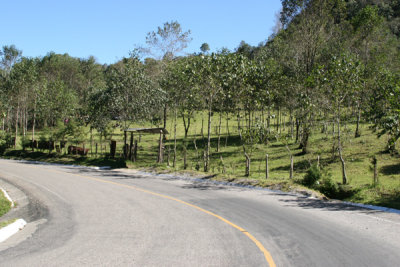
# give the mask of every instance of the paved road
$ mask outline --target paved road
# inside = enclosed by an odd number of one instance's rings
[[[368,210],[336,203],[328,203],[317,200],[264,191],[214,185],[207,182],[196,182],[165,177],[146,175],[130,170],[95,170],[87,168],[40,165],[24,162],[0,160],[0,178],[24,192],[28,201],[21,199],[18,212],[24,215],[29,224],[26,228],[0,245],[0,266],[75,266],[80,265],[113,266],[119,265],[130,266],[266,266],[275,264],[279,266],[398,266],[400,259],[400,215]]]

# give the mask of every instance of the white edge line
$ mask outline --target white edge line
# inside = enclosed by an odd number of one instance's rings
[[[14,206],[14,202],[13,201],[8,194],[3,188],[0,188],[0,189],[3,193],[5,197],[6,197],[9,202],[11,202],[11,208],[15,207]]]
[[[14,223],[7,225],[7,226],[0,229],[0,243],[6,240],[10,237],[18,232],[24,228],[26,224],[27,224],[25,220],[21,219],[19,219],[14,222]]]
[[[0,243],[6,240],[10,237],[15,234],[19,231],[23,229],[27,223],[26,222],[26,221],[22,219],[19,219],[12,223],[0,229]],[[14,207],[14,203],[13,201],[8,194],[3,188],[0,188],[4,195],[11,203],[11,207]]]

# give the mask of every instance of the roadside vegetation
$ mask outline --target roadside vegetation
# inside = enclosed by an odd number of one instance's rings
[[[52,53],[40,58],[26,58],[15,46],[4,46],[1,53],[0,108],[1,113],[0,152],[6,158],[22,158],[64,163],[152,169],[159,171],[184,171],[213,178],[286,190],[304,190],[308,188],[323,193],[326,197],[400,208],[400,158],[396,144],[400,136],[400,33],[399,28],[400,8],[398,1],[282,0],[283,8],[273,34],[256,48],[242,41],[234,52],[222,49],[211,54],[207,42],[202,45],[199,53],[184,56],[182,52],[190,40],[190,31],[184,31],[178,22],[169,22],[146,36],[146,44],[132,51],[131,56],[111,65],[99,65],[94,58],[80,59]],[[134,132],[132,137],[123,131],[128,128],[156,128],[168,129],[169,134],[162,136]]]
[[[9,200],[5,197],[2,191],[0,191],[0,217],[7,213],[11,208],[11,204]],[[0,228],[2,227],[0,224]]]

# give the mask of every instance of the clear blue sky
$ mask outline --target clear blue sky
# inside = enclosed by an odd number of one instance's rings
[[[189,53],[198,52],[202,43],[207,42],[210,46],[212,52],[226,46],[232,51],[243,40],[252,45],[265,41],[271,33],[275,20],[275,14],[280,11],[281,4],[280,0],[204,0],[200,1],[180,0],[73,0],[11,0],[0,0],[1,8],[0,23],[1,27],[0,40],[0,46],[15,44],[17,48],[23,51],[23,55],[31,57],[44,56],[51,51],[58,53],[66,53],[75,57],[86,58],[92,55],[101,63],[112,64],[128,54],[137,45],[144,45],[146,33],[155,30],[165,22],[175,20],[179,22],[184,30],[190,29],[193,40],[185,51]]]

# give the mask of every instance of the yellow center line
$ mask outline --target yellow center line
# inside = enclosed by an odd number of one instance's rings
[[[166,195],[147,190],[136,186],[123,184],[112,181],[104,180],[103,179],[67,172],[69,174],[99,182],[111,184],[118,186],[136,190],[137,191],[145,193],[166,199],[167,199],[189,206],[214,217],[224,222],[234,228],[240,231],[250,239],[259,249],[264,255],[266,260],[270,267],[276,267],[276,265],[272,258],[272,257],[268,250],[252,235],[247,231],[239,226],[220,216],[214,213],[195,205],[173,197]],[[53,172],[66,174],[64,172],[55,170],[47,169]],[[39,168],[32,166],[28,166],[34,168]]]

